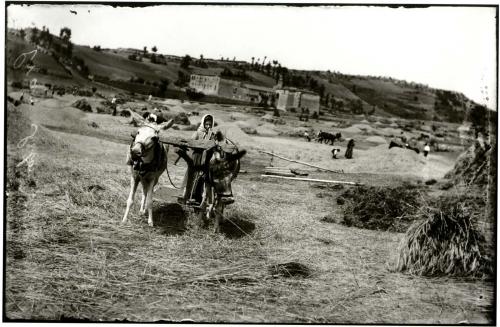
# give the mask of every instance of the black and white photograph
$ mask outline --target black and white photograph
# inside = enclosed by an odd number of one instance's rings
[[[451,4],[340,2],[108,2],[8,1],[4,4],[3,220],[2,322],[251,324],[352,325],[496,325],[497,227],[498,4]]]

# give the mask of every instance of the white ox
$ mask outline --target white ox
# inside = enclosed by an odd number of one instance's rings
[[[144,124],[138,128],[136,133],[132,134],[133,140],[127,155],[127,163],[130,167],[131,179],[131,187],[124,216],[121,223],[126,223],[129,212],[134,200],[135,192],[140,181],[143,191],[140,212],[143,214],[148,213],[148,225],[153,226],[152,208],[154,187],[157,183],[159,178],[166,168],[167,164],[167,160],[168,148],[159,141],[159,132],[163,129],[167,129],[172,126],[173,120],[168,121],[161,124],[148,123],[139,115],[131,111],[132,117]]]

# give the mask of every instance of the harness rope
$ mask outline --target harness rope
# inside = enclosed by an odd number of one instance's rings
[[[174,186],[176,185],[173,183],[168,170],[168,159],[167,157],[166,163],[166,167],[165,169],[169,180],[172,186],[176,189],[181,189],[181,187]],[[167,154],[169,150],[169,145],[167,145]]]

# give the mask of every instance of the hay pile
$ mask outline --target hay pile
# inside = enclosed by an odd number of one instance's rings
[[[230,118],[231,120],[240,121],[244,121],[249,119],[249,116],[245,114],[237,112],[233,112],[235,113],[231,113]]]
[[[72,104],[72,106],[86,112],[92,112],[92,108],[91,106],[86,99],[80,99],[78,100]]]
[[[254,122],[246,121],[240,120],[242,121],[236,121],[235,123],[241,130],[247,134],[257,134],[256,125]]]
[[[420,219],[411,226],[400,243],[398,251],[399,255],[396,267],[397,271],[406,271],[412,274],[430,276],[448,275],[453,276],[481,276],[493,273],[493,262],[491,257],[486,254],[487,250],[484,237],[477,226],[477,220],[482,211],[478,204],[476,199],[469,199],[463,196],[456,196],[447,198],[441,197],[434,207],[425,206],[417,213],[416,218]]]
[[[415,186],[411,184],[406,184],[396,187],[372,187],[362,186],[346,190],[339,198],[345,201],[343,223],[348,226],[377,230],[400,232],[404,232],[414,219],[412,215],[420,205],[421,197],[420,190]],[[339,204],[343,201],[337,201]]]
[[[488,162],[491,155],[491,146],[480,139],[478,139],[469,149],[458,157],[456,162],[454,168],[445,175],[445,178],[450,179],[455,184],[475,185],[486,186],[488,182]]]
[[[346,167],[349,171],[360,172],[396,173],[411,173],[415,175],[421,175],[426,163],[425,158],[413,151],[407,149],[395,148],[388,149],[387,144],[381,144],[366,151],[364,156],[356,155],[356,147],[354,150],[354,160]]]
[[[275,129],[275,127],[273,124],[265,123],[263,125],[259,126],[256,128],[256,132],[258,135],[271,137],[279,135],[279,131],[278,133]]]
[[[261,121],[262,120],[266,122],[283,125],[287,123],[281,118],[275,117],[272,115],[268,113],[261,117]]]
[[[227,138],[239,145],[248,145],[253,144],[253,140],[252,140],[251,136],[247,135],[243,130],[234,123],[221,123],[218,127],[224,134]]]
[[[379,136],[373,136],[366,138],[367,143],[368,142],[382,144],[387,144],[387,142],[383,137]]]
[[[357,127],[353,126],[351,126],[351,127],[339,129],[340,132],[343,133],[359,134],[363,131]]]
[[[172,119],[173,119],[175,124],[182,125],[191,125],[190,119],[189,118],[185,112],[172,113],[168,112],[164,112],[160,114],[158,114],[158,117],[162,116],[165,121]]]
[[[402,132],[402,130],[398,128],[387,127],[387,128],[378,129],[377,132],[378,134],[391,137],[397,136],[401,136]]]
[[[304,133],[307,132],[312,136],[313,135],[312,131],[310,127],[296,127],[292,129],[284,132],[284,135],[294,137],[304,137]]]
[[[372,132],[374,130],[370,125],[366,124],[356,124],[352,125],[352,127],[360,129],[361,131],[368,132]]]
[[[182,113],[185,114],[188,112],[181,106],[179,105],[175,105],[169,108],[172,112],[178,113]]]

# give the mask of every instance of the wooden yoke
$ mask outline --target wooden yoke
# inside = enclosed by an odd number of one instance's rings
[[[217,145],[214,140],[199,140],[187,139],[178,137],[170,136],[166,137],[161,135],[159,141],[163,143],[172,145],[176,147],[187,149],[191,149],[201,151],[207,150]],[[231,153],[238,148],[234,144],[218,143],[220,147],[224,152]]]

